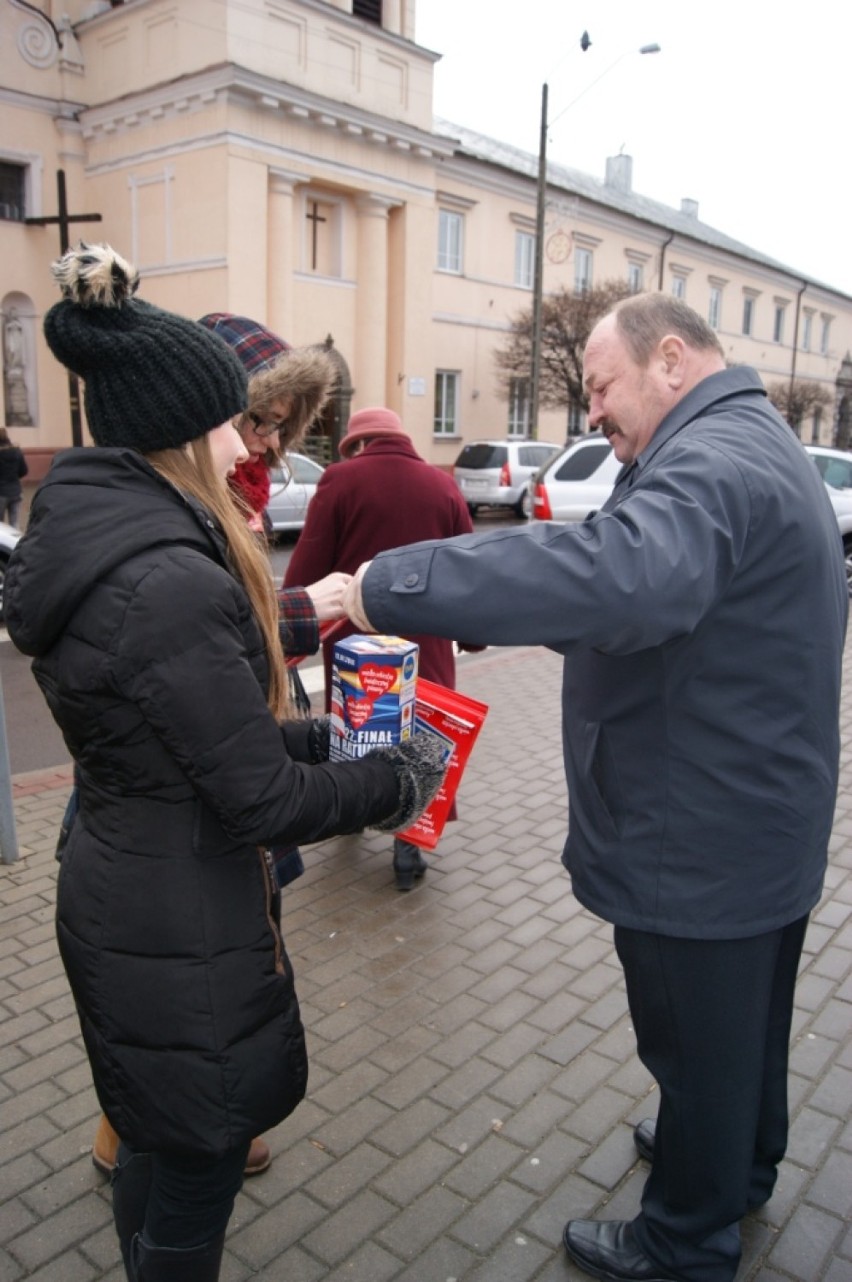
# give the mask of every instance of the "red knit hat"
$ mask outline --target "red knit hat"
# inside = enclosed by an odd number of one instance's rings
[[[339,452],[342,458],[348,458],[353,448],[359,441],[380,437],[405,436],[399,416],[392,410],[381,407],[364,408],[356,413],[349,419],[346,435],[340,441]]]

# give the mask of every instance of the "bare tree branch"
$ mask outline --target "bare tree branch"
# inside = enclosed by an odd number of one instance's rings
[[[543,407],[555,409],[577,405],[588,411],[588,399],[583,388],[582,365],[584,348],[594,325],[618,302],[632,293],[625,281],[614,278],[577,295],[563,286],[543,299],[540,383],[540,402]],[[503,346],[495,351],[495,362],[498,372],[498,384],[508,399],[513,380],[530,378],[533,317],[531,307],[518,313],[512,323],[512,328]]]
[[[771,402],[795,432],[799,434],[803,420],[817,408],[826,408],[832,401],[832,395],[825,387],[813,381],[805,380],[793,380],[792,384],[788,381],[779,381],[767,386],[767,394]]]

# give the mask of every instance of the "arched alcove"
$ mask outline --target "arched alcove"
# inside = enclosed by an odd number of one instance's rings
[[[32,427],[38,424],[37,380],[35,330],[36,311],[31,299],[23,293],[13,291],[4,296],[0,305],[2,316],[3,400],[3,421],[8,428]]]
[[[351,401],[354,393],[349,368],[345,359],[334,345],[333,337],[330,333],[324,342],[316,346],[330,357],[335,366],[337,373],[331,394],[322,415],[312,427],[302,446],[304,452],[324,466],[331,462],[339,460],[339,445],[350,416]]]

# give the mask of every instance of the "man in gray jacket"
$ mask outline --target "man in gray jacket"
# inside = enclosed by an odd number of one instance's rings
[[[583,363],[591,426],[603,429],[624,467],[609,502],[581,525],[550,524],[426,543],[384,553],[359,571],[345,604],[359,626],[384,632],[433,632],[486,644],[544,644],[564,655],[563,742],[570,803],[569,831],[563,858],[579,902],[614,925],[640,1057],[660,1085],[659,1117],[637,1126],[637,1148],[653,1165],[634,1221],[568,1221],[563,1238],[569,1257],[587,1272],[608,1280],[732,1282],[740,1256],[739,1219],[770,1197],[787,1140],[787,1061],[795,979],[808,916],[821,893],[837,786],[841,668],[848,600],[841,544],[824,484],[790,429],[769,404],[755,370],[727,367],[716,335],[693,310],[666,294],[627,299],[596,326]]]

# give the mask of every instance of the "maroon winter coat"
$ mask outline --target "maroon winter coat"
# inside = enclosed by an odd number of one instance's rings
[[[359,456],[328,466],[320,481],[284,578],[284,587],[309,585],[332,571],[354,573],[362,563],[385,550],[424,540],[443,538],[472,532],[471,518],[453,478],[421,458],[405,433],[371,440]],[[418,634],[409,638],[420,645],[419,671],[423,677],[451,688],[455,687],[455,666],[451,640]],[[333,643],[357,630],[349,624],[324,645],[326,705],[328,709]]]

